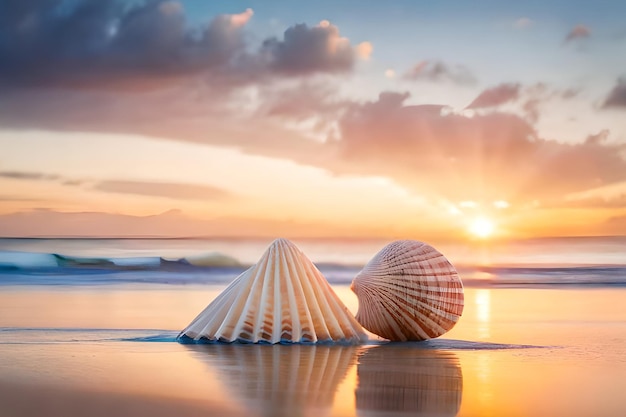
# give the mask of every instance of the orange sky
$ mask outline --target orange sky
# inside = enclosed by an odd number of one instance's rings
[[[133,19],[122,10],[91,9],[94,26],[108,27],[106,34],[88,32],[101,41],[100,60],[89,59],[81,37],[55,38],[45,30],[59,18],[45,12],[47,6],[32,4],[28,16],[17,13],[0,35],[38,40],[0,48],[0,87],[6,87],[0,105],[0,236],[304,236],[405,237],[453,240],[471,238],[626,234],[626,85],[621,77],[626,61],[618,52],[626,41],[608,37],[614,21],[608,16],[573,25],[570,17],[557,17],[549,7],[529,18],[503,6],[504,20],[489,13],[474,17],[485,24],[480,33],[460,22],[456,14],[407,9],[402,19],[389,7],[377,11],[380,22],[395,23],[384,34],[379,27],[365,31],[341,9],[325,3],[320,6],[326,18],[313,20],[319,13],[258,7],[211,11],[192,2],[161,2],[136,6]],[[434,13],[426,27],[437,37],[401,30],[424,13]],[[455,34],[468,37],[468,44],[448,42],[450,22],[458,23]],[[16,24],[30,16],[39,16],[38,23],[22,29]],[[191,26],[202,30],[203,38],[191,40],[185,35]],[[86,12],[75,10],[65,17],[78,25]],[[39,47],[51,51],[46,65],[38,64]],[[121,18],[112,27],[111,12]],[[515,47],[518,55],[502,60]]]

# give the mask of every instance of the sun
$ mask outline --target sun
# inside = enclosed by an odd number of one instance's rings
[[[468,231],[473,235],[479,238],[484,239],[489,237],[493,234],[495,226],[493,222],[489,219],[485,217],[478,217],[471,221],[468,227]]]

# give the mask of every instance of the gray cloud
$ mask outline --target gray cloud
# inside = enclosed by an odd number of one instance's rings
[[[253,14],[250,8],[241,14],[217,16],[204,27],[191,27],[181,4],[175,1],[155,0],[129,4],[120,0],[80,0],[69,2],[46,0],[35,0],[20,2],[0,0],[0,85],[12,87],[49,87],[105,89],[115,88],[128,90],[161,88],[192,76],[198,76],[218,88],[237,86],[268,79],[278,75],[301,76],[320,72],[333,73],[350,71],[363,48],[359,46],[353,47],[347,39],[340,37],[337,27],[327,23],[313,27],[301,24],[287,29],[283,39],[268,38],[256,52],[247,44],[243,27]]]
[[[471,109],[482,108],[495,107],[517,99],[520,93],[520,84],[514,83],[505,83],[483,91],[467,108]]]
[[[107,180],[96,184],[93,189],[106,192],[158,197],[162,197],[174,199],[193,200],[211,200],[222,199],[231,197],[231,194],[219,188],[204,185],[200,185],[177,183],[138,181],[112,180]]]
[[[476,82],[476,78],[468,68],[462,65],[450,65],[444,62],[435,60],[437,61],[421,61],[404,74],[403,78],[407,80],[419,80],[435,82],[447,81],[459,84],[472,84]]]
[[[305,24],[298,24],[285,30],[283,40],[273,38],[265,40],[262,47],[262,51],[271,69],[284,74],[295,74],[299,75],[320,72],[335,73],[346,72],[352,69],[359,55],[364,58],[368,58],[370,51],[365,43],[361,45],[366,47],[353,47],[347,39],[340,36],[338,28],[326,21],[322,21],[318,26],[310,27]]]
[[[602,105],[603,108],[609,108],[613,107],[618,108],[626,108],[626,78],[620,78],[614,88],[612,89]]]
[[[577,90],[572,88],[566,89],[559,89],[551,88],[547,85],[543,83],[538,83],[524,87],[519,90],[516,99],[524,100],[522,106],[526,119],[535,124],[539,119],[541,114],[539,108],[554,99],[563,100],[569,100],[575,97],[580,92]]]
[[[0,178],[12,179],[23,180],[32,180],[51,181],[55,181],[60,179],[59,175],[40,173],[36,172],[10,171],[0,171]]]
[[[36,181],[54,181],[66,186],[75,187],[85,184],[92,183],[91,188],[95,190],[114,193],[131,194],[146,196],[188,200],[210,200],[230,198],[233,196],[230,193],[216,187],[184,183],[155,182],[145,181],[119,180],[105,180],[96,182],[84,180],[65,178],[57,175],[37,172],[9,171],[0,171],[0,178]],[[16,200],[12,196],[5,197],[7,199]],[[24,201],[21,197],[17,200]]]
[[[233,23],[231,16],[217,16],[207,27],[197,31],[186,29],[186,20],[181,6],[172,1],[154,0],[128,7],[119,1],[82,0],[69,4],[58,1],[36,0],[25,2],[18,6],[10,0],[1,0],[0,6],[0,82],[11,85],[104,87],[149,79],[173,77],[196,72],[203,69],[219,68],[229,65],[237,55],[243,53],[244,44],[239,26]]]

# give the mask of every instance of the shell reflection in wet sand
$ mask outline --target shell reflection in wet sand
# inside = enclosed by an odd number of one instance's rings
[[[358,381],[356,389],[356,407],[358,416],[429,416],[434,417],[455,416],[459,412],[462,396],[463,378],[459,360],[454,353],[419,349],[414,347],[394,346],[378,346],[365,350],[359,358],[357,369]]]
[[[197,353],[197,358],[206,363],[216,372],[234,398],[235,402],[241,402],[253,415],[274,416],[320,416],[330,414],[338,386],[345,378],[349,368],[357,362],[357,347],[349,346],[307,345],[234,345],[216,344],[214,345],[186,345]]]

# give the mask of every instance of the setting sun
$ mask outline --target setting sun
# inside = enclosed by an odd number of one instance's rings
[[[480,217],[473,220],[469,225],[468,229],[471,234],[475,236],[483,239],[488,237],[492,235],[495,227],[493,221],[484,217]]]

